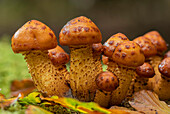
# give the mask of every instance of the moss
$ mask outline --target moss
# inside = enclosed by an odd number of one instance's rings
[[[2,40],[4,41],[0,41],[0,89],[1,89],[0,93],[4,94],[5,96],[9,97],[10,93],[10,85],[12,80],[18,80],[22,79],[31,78],[29,72],[28,74],[28,70],[25,60],[24,62],[24,57],[20,54],[14,54],[11,47],[9,42]]]

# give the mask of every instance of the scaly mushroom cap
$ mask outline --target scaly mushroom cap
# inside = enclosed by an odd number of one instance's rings
[[[105,55],[109,57],[110,58],[112,58],[112,55],[116,47],[121,43],[125,41],[129,41],[129,40],[125,35],[121,33],[118,33],[114,35],[109,38],[103,45],[104,51],[103,49],[104,55]]]
[[[164,56],[164,58],[170,57],[170,51],[168,51]]]
[[[100,31],[96,25],[89,19],[83,16],[82,16],[75,18],[68,22],[62,29],[59,35],[59,40],[61,45],[83,45],[87,44],[100,43],[102,39],[102,36]]]
[[[54,48],[57,46],[57,39],[54,33],[49,27],[42,23],[36,20],[32,20],[30,21],[29,21],[25,24],[19,29],[17,31],[13,36],[12,39],[12,48],[14,52],[14,53],[18,53],[23,51],[36,50],[46,50]]]
[[[112,72],[106,71],[105,72],[101,72],[97,77],[96,79],[96,83],[99,89],[109,92],[114,90],[118,87],[119,83],[117,78]]]
[[[130,67],[136,67],[142,65],[144,63],[145,59],[143,52],[139,46],[139,45],[132,41],[127,41],[125,42],[124,42],[118,45],[115,50],[112,56],[113,60],[119,64],[122,65]]]
[[[143,52],[146,58],[147,57],[153,56],[157,54],[157,50],[154,44],[147,38],[143,36],[141,36],[133,40],[135,43],[136,41],[137,45],[138,43]]]
[[[155,74],[155,72],[152,66],[148,63],[144,63],[143,65],[136,68],[136,72],[138,75],[139,76],[145,78],[152,78]]]
[[[96,43],[98,44],[93,44],[92,47],[93,54],[98,55],[100,55],[103,51],[103,45],[100,43]]]
[[[161,74],[169,78],[170,78],[170,57],[166,57],[168,58],[163,59],[159,65],[158,67]]]
[[[68,62],[69,62],[69,55],[59,46],[56,47],[56,48],[48,50],[49,51],[48,55],[50,59],[54,65],[65,64]]]
[[[152,31],[147,33],[144,35],[144,36],[149,39],[150,39],[152,43],[156,46],[158,52],[162,53],[163,52],[167,50],[167,46],[165,41],[160,34],[156,31]]]

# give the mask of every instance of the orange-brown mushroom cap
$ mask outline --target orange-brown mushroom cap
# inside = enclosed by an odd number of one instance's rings
[[[12,48],[15,53],[18,53],[23,51],[36,50],[46,50],[54,48],[57,46],[57,39],[54,33],[49,27],[42,23],[36,20],[33,20],[29,21],[25,24],[19,29],[16,32],[13,36],[12,39]]]
[[[149,39],[150,39],[152,43],[156,46],[158,52],[162,52],[161,53],[167,50],[167,45],[165,41],[160,34],[156,31],[152,31],[147,33],[144,35],[144,36]]]
[[[137,45],[138,43],[143,52],[146,58],[147,57],[153,56],[157,54],[157,50],[154,44],[147,38],[143,36],[141,36],[133,40],[135,43],[136,41]]]
[[[136,73],[137,73],[139,77],[148,78],[152,78],[155,74],[155,72],[152,66],[148,63],[144,63],[144,64],[136,68]]]
[[[164,56],[164,58],[170,57],[170,51],[168,51]]]
[[[59,46],[56,47],[56,48],[48,50],[49,51],[48,55],[50,59],[54,65],[65,64],[68,62],[69,62],[69,55]]]
[[[98,44],[92,44],[92,48],[93,54],[98,55],[100,55],[103,51],[103,45],[100,43],[96,43]]]
[[[168,58],[163,59],[159,65],[158,67],[161,74],[169,78],[170,78],[170,57],[166,57]]]
[[[99,89],[102,90],[109,92],[114,90],[118,87],[119,83],[117,78],[112,72],[106,71],[105,72],[101,72],[97,77],[96,79],[96,83]]]
[[[144,63],[145,59],[143,52],[137,43],[136,43],[132,41],[128,41],[124,42],[117,46],[112,56],[113,60],[119,64],[122,65],[130,67],[136,67],[142,65]]]
[[[103,49],[104,55],[109,56],[107,57],[112,58],[112,55],[116,47],[121,43],[125,41],[129,41],[129,40],[125,35],[121,33],[118,33],[114,35],[109,38],[103,45]]]
[[[102,36],[100,31],[96,25],[89,19],[83,16],[82,16],[75,18],[68,22],[62,29],[59,35],[59,41],[61,45],[84,45],[89,44],[100,43],[102,39]]]

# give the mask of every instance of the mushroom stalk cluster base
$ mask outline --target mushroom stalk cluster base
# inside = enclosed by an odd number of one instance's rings
[[[35,85],[37,87],[38,91],[42,91],[41,92],[46,94],[49,96],[56,95],[60,97],[62,97],[66,95],[69,89],[69,88],[66,84],[66,79],[69,75],[69,73],[66,69],[66,65],[62,65],[54,66],[50,60],[48,56],[48,51],[38,51],[34,50],[36,51],[28,51],[23,53],[23,54],[25,57],[29,71],[30,72]]]
[[[97,88],[95,80],[98,74],[100,73],[98,69],[101,69],[102,72],[102,67],[100,68],[97,63],[95,64],[92,51],[92,45],[71,45],[70,48],[70,54],[71,58],[70,63],[70,85],[72,90],[72,94],[73,96],[81,101],[93,101],[95,96],[96,88]]]
[[[129,68],[122,66],[119,65],[113,61],[109,61],[108,67],[107,70],[112,72],[118,77],[119,81],[119,85],[117,89],[112,92],[110,102],[110,106],[114,105],[118,105],[121,104],[121,103],[125,98],[128,92],[129,87],[132,81],[132,79],[135,75],[135,69],[131,68]]]

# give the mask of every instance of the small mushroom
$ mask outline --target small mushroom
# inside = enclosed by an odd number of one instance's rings
[[[118,45],[113,53],[112,58],[115,63],[114,67],[109,67],[108,65],[108,70],[114,72],[114,73],[119,79],[119,84],[118,88],[114,91],[112,93],[112,98],[110,103],[111,107],[113,105],[119,105],[125,98],[128,93],[129,88],[131,84],[133,78],[136,74],[136,70],[135,72],[136,67],[140,66],[144,63],[145,59],[143,52],[139,46],[139,45],[132,41],[125,41],[127,42],[123,42],[119,45]]]
[[[157,77],[155,76],[159,76],[159,72],[157,66],[158,68],[158,65],[162,59],[163,57],[163,53],[167,50],[167,46],[165,41],[160,34],[156,31],[152,31],[147,33],[143,36],[149,39],[155,46],[157,50],[157,54],[154,56],[150,56],[152,57],[147,58],[147,60],[151,65],[154,69],[155,71],[155,75],[154,77],[149,79],[149,88],[152,89],[153,89],[153,86],[155,82],[154,82]]]
[[[16,53],[22,53],[25,57],[25,59],[27,63],[29,71],[30,72],[35,85],[37,89],[43,93],[47,94],[49,96],[56,95],[61,97],[65,96],[66,92],[70,89],[69,88],[65,83],[65,78],[63,74],[62,76],[62,71],[65,69],[59,70],[58,67],[54,66],[50,59],[48,55],[48,50],[51,49],[55,48],[57,45],[57,41],[56,37],[54,33],[49,27],[42,23],[36,20],[32,20],[30,21],[29,21],[19,29],[17,31],[13,36],[12,39],[12,48],[15,54]]]
[[[59,46],[56,47],[56,48],[48,50],[49,51],[48,55],[53,64],[57,66],[58,65],[64,64],[64,65],[69,62],[69,55]]]
[[[119,82],[117,78],[112,72],[106,71],[101,73],[97,76],[96,80],[96,84],[98,88],[97,93],[96,91],[96,96],[94,101],[100,105],[100,106],[105,107],[109,107],[109,103],[111,98],[111,95],[112,91],[116,90],[117,86],[118,88]]]
[[[157,55],[153,56],[149,58],[150,62],[149,60],[150,64],[154,67],[158,67],[157,66],[160,62],[162,59],[162,54],[167,50],[167,46],[165,41],[160,34],[156,31],[152,31],[147,33],[143,36],[149,39],[155,46],[157,50]]]
[[[157,50],[154,44],[147,38],[143,36],[142,36],[135,38],[133,41],[137,43],[137,45],[138,43],[140,47],[143,52],[146,59],[149,57],[154,56],[157,54]]]
[[[66,68],[66,65],[65,64],[69,62],[70,58],[69,59],[69,54],[68,54],[59,46],[56,47],[56,48],[48,50],[48,54],[49,58],[53,64],[55,67],[56,65],[56,69],[58,69],[59,73],[60,76],[61,74],[61,77],[65,78],[66,82],[66,84],[70,85],[68,84],[70,84],[69,81],[69,77],[70,75]]]
[[[112,55],[116,47],[121,43],[125,41],[129,41],[129,40],[125,35],[121,33],[117,33],[117,34],[111,36],[103,45],[103,52],[105,56],[109,57],[109,59],[112,59]]]
[[[83,16],[80,16],[68,22],[62,29],[59,36],[59,40],[61,45],[68,45],[70,49],[70,84],[72,91],[73,97],[78,99],[81,101],[93,101],[97,86],[96,87],[95,80],[97,75],[101,72],[100,69],[102,70],[101,68],[96,66],[96,64],[94,64],[94,61],[92,49],[92,44],[99,43],[101,43],[102,37],[101,33],[97,26],[89,19]]]
[[[155,74],[153,67],[148,63],[144,63],[144,64],[136,68],[136,72],[137,76],[135,77],[135,81],[133,86],[134,92],[137,92],[144,89],[148,89],[148,84],[149,78],[152,78]]]
[[[156,47],[159,55],[160,54],[161,54],[167,50],[167,46],[165,41],[160,34],[156,31],[152,31],[147,33],[143,36],[151,40],[151,41]]]
[[[156,77],[154,81],[155,81],[153,88],[154,87],[153,89],[157,94],[161,100],[169,100],[170,98],[170,93],[169,89],[170,85],[170,57],[166,57],[168,58],[163,59],[159,65],[157,66],[159,67],[157,67],[160,73],[156,73]]]

